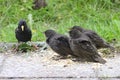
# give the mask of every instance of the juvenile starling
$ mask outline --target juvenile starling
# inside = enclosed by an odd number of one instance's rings
[[[63,57],[65,57],[70,54],[71,55],[73,55],[72,50],[70,48],[69,42],[69,38],[67,36],[56,33],[54,30],[47,30],[44,32],[46,37],[46,42],[51,48],[51,49]]]
[[[17,28],[15,30],[15,34],[16,38],[18,41],[19,42],[26,42],[31,41],[32,36],[32,32],[31,31],[28,27],[26,23],[26,21],[22,20],[20,20],[20,21]]]
[[[74,26],[70,29],[73,30],[71,29],[76,29],[85,34],[89,37],[97,49],[104,48],[106,48],[115,49],[103,39],[95,32],[91,30],[87,30],[82,28],[83,27],[78,26]]]
[[[78,30],[76,29],[74,29],[69,32],[71,38],[70,43],[71,50],[73,51],[74,55],[78,56],[79,58],[87,61],[98,62],[103,64],[107,62],[103,59],[102,58],[98,53],[96,47],[94,46],[89,38],[90,37],[88,37],[83,33],[82,33]]]
[[[81,32],[86,32],[88,30],[81,28],[83,27],[77,26],[73,26],[73,27],[69,29],[73,30],[71,29],[76,29],[80,31]]]

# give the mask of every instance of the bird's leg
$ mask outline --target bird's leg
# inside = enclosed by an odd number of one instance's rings
[[[115,52],[115,48],[108,43],[106,43],[105,46],[105,48],[109,48],[111,52]]]
[[[20,44],[20,41],[18,41],[18,43],[14,46],[13,51],[13,52],[17,52],[19,49],[18,48]]]
[[[115,52],[115,48],[111,46],[109,48],[111,52]]]
[[[115,52],[116,54],[115,48],[111,46],[109,46],[109,49],[112,57],[115,57]]]
[[[31,46],[33,46],[33,48],[37,50],[38,49],[37,45],[33,44],[30,40]]]
[[[67,59],[67,56],[66,56],[57,55],[51,58],[54,60],[58,60],[63,59]]]
[[[107,47],[108,47],[113,54],[115,52],[115,48],[109,44]]]
[[[73,58],[72,61],[77,62],[82,60],[79,58]]]
[[[16,47],[17,52],[19,50],[19,46],[24,43],[19,41],[18,42],[18,43]]]
[[[67,56],[58,56],[59,59],[67,59]]]

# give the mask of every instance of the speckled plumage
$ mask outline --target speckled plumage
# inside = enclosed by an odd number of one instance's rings
[[[104,48],[106,48],[115,49],[109,44],[95,32],[91,30],[87,30],[82,28],[83,27],[78,26],[74,26],[70,29],[73,30],[71,29],[76,29],[85,34],[90,38],[92,42],[95,46],[97,49]]]
[[[54,30],[46,30],[45,33],[46,38],[46,42],[51,48],[51,49],[57,53],[62,56],[66,56],[70,54],[71,56],[73,54],[71,48],[70,50],[69,39],[67,36],[56,33]]]
[[[76,29],[74,29],[69,32],[71,38],[70,43],[71,50],[72,50],[75,55],[82,59],[87,61],[98,62],[103,64],[107,62],[103,59],[102,58],[98,53],[96,48],[89,38],[90,37],[88,37],[83,33],[82,33],[78,30]]]

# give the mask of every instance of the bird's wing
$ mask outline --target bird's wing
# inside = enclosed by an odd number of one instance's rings
[[[85,52],[86,50],[88,54],[92,55],[97,53],[97,50],[91,42],[86,40],[78,40],[78,43],[82,50],[83,49]]]
[[[89,32],[85,32],[86,35],[90,38],[95,41],[99,41],[99,42],[103,43],[104,41],[97,33],[93,31],[94,32],[90,31]]]
[[[70,47],[69,44],[69,40],[68,42],[69,39],[65,36],[61,36],[56,39],[59,41],[61,42],[59,43],[66,45],[64,46]]]

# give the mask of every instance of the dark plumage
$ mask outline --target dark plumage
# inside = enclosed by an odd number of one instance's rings
[[[96,47],[94,46],[89,38],[90,37],[88,37],[83,33],[82,33],[78,30],[76,29],[74,29],[69,32],[71,38],[70,43],[71,50],[72,50],[75,55],[82,59],[87,61],[98,62],[103,64],[107,62],[103,59],[102,58],[98,53]]]
[[[46,30],[45,33],[46,38],[46,42],[51,48],[51,49],[60,55],[64,57],[70,54],[72,55],[73,54],[70,48],[69,42],[69,38],[68,37],[57,33],[53,30]]]
[[[32,36],[32,32],[31,31],[28,27],[26,23],[26,21],[22,20],[20,20],[20,21],[17,28],[15,30],[15,34],[16,38],[18,41],[19,42],[26,42],[31,41]]]
[[[47,6],[47,4],[45,0],[34,0],[33,4],[35,5],[31,7],[36,10],[42,8],[43,6],[43,8]]]
[[[82,28],[83,27],[78,26],[74,26],[70,29],[73,30],[71,29],[76,29],[85,34],[89,37],[97,49],[104,48],[106,48],[115,49],[111,46],[103,39],[95,32],[91,30],[87,30]]]
[[[71,29],[76,29],[80,31],[80,32],[84,32],[88,31],[79,26],[74,26],[70,29],[73,30]]]

